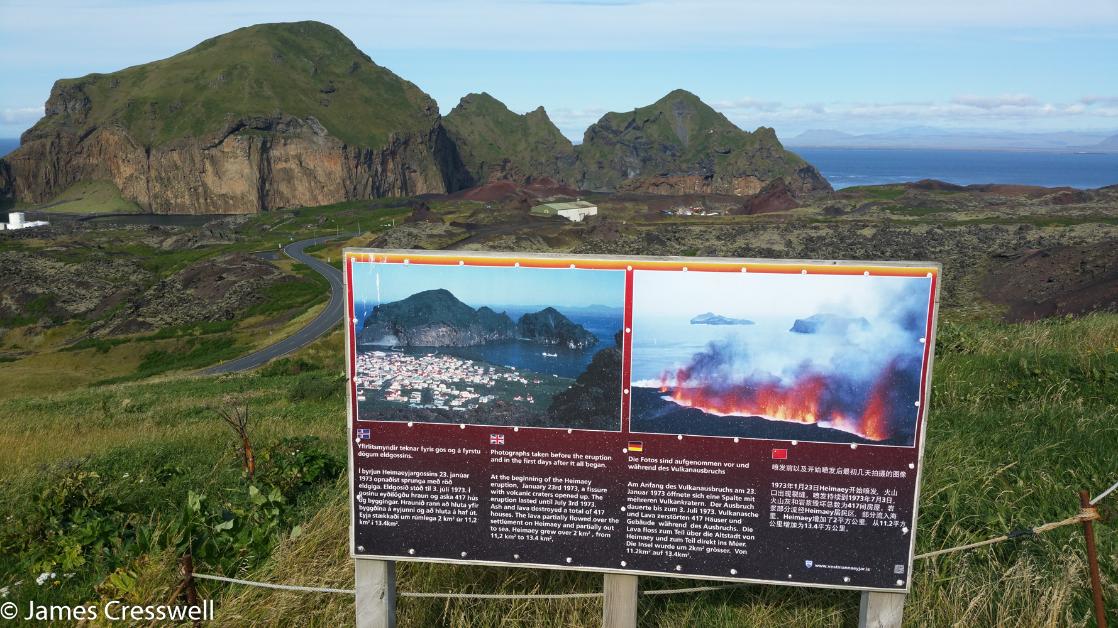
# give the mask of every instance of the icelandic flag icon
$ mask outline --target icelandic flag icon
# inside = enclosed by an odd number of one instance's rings
[[[489,444],[501,446],[505,445],[505,434],[491,434],[489,438]]]
[[[357,428],[357,438],[361,440],[371,439],[371,428]]]

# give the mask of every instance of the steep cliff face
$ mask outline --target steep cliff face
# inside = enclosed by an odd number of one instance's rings
[[[0,201],[11,199],[13,194],[12,187],[12,180],[10,167],[5,159],[0,158]]]
[[[633,191],[662,194],[713,193],[740,195],[755,195],[769,182],[783,178],[796,193],[830,190],[830,186],[810,164],[783,148],[772,129],[763,127],[752,133],[741,130],[694,95],[683,90],[676,90],[651,105],[626,113],[608,113],[586,131],[583,142],[578,148],[578,177],[576,183],[580,188],[601,191]]]
[[[831,188],[813,167],[783,148],[770,128],[745,133],[689,92],[676,90],[653,104],[627,113],[608,113],[588,129],[577,149],[562,135],[542,108],[520,116],[486,93],[469,95],[443,120],[434,101],[414,85],[373,62],[336,29],[316,21],[251,26],[205,41],[180,55],[114,72],[57,81],[46,104],[44,118],[23,135],[21,146],[0,162],[0,196],[32,203],[48,202],[78,181],[112,181],[124,197],[148,211],[160,213],[245,213],[366,198],[452,192],[476,184],[505,180],[523,184],[545,181],[596,191],[630,191],[663,194],[717,193],[750,196],[778,180],[795,196]]]
[[[543,344],[556,345],[573,350],[582,350],[597,344],[598,339],[582,326],[575,323],[552,307],[548,307],[538,312],[525,314],[520,319],[517,326],[519,338]]]
[[[147,210],[160,213],[240,213],[381,196],[447,192],[463,186],[466,179],[457,151],[442,127],[435,102],[415,86],[373,63],[336,29],[316,22],[257,25],[214,38],[174,57],[112,73],[56,82],[46,106],[45,117],[22,137],[21,147],[9,155],[12,193],[20,200],[43,203],[81,179],[111,180],[125,196]]]
[[[444,123],[461,156],[473,182],[478,184],[500,180],[528,183],[543,178],[564,182],[570,179],[575,162],[575,153],[573,145],[552,122],[542,107],[522,115],[514,113],[498,100],[486,93],[466,95],[445,118]]]

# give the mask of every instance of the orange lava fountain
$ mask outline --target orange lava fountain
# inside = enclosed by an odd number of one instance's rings
[[[873,441],[883,441],[891,438],[889,393],[895,365],[890,364],[881,371],[858,409],[843,408],[837,401],[841,382],[820,374],[805,374],[786,386],[777,381],[750,381],[716,386],[691,380],[691,373],[685,368],[677,370],[672,387],[668,372],[662,376],[660,391],[677,404],[698,409],[711,414],[726,416],[757,416],[772,420],[818,425],[851,433]]]

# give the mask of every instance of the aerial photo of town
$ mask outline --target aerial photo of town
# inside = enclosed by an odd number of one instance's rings
[[[550,400],[552,392],[568,388],[572,380],[552,375],[548,376],[456,357],[448,354],[428,353],[411,354],[400,351],[383,351],[375,350],[357,355],[355,378],[358,402],[370,408],[378,401],[405,405],[412,410],[421,409],[464,413],[481,408],[501,409],[525,404],[535,405],[538,397],[542,404]],[[430,421],[431,415],[423,415]]]
[[[616,430],[620,428],[621,358],[616,336],[622,325],[620,305],[624,286],[623,273],[584,270],[477,267],[359,263],[354,271],[356,352],[354,378],[358,420],[455,423]]]

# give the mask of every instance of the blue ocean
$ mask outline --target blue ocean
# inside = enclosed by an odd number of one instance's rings
[[[417,347],[404,350],[413,353],[444,353],[467,359],[502,365],[544,374],[570,378],[576,378],[585,371],[587,366],[597,352],[614,345],[614,335],[624,326],[621,309],[581,311],[577,309],[559,310],[573,322],[580,324],[599,339],[598,344],[583,350],[574,350],[528,342],[512,341],[468,347],[444,347],[436,348]],[[525,313],[538,311],[541,307],[521,308],[506,306],[493,308],[499,311],[505,311],[515,321]]]
[[[861,185],[891,184],[928,179],[935,179],[961,185],[992,183],[1034,185],[1050,187],[1065,186],[1086,189],[1118,184],[1118,153],[1070,152],[906,149],[809,148],[791,148],[794,152],[817,167],[835,189]]]

